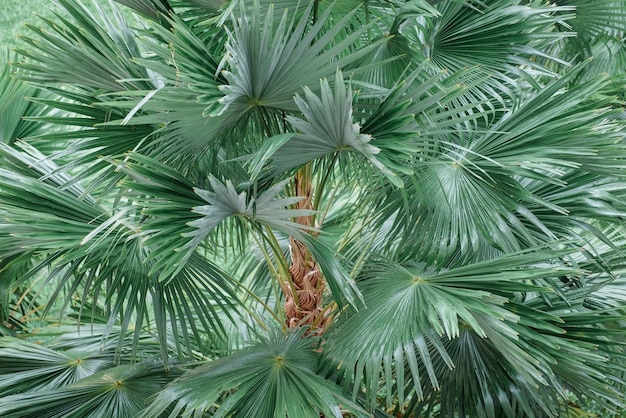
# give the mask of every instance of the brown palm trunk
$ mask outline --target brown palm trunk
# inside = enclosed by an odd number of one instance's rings
[[[327,310],[322,307],[322,296],[325,285],[319,266],[306,246],[294,238],[290,236],[291,262],[289,272],[293,286],[289,285],[285,286],[286,290],[284,306],[286,314],[286,320],[288,328],[294,328],[304,325],[309,325],[321,333],[328,319]],[[296,195],[304,198],[296,204],[297,209],[313,210],[311,177],[309,172],[306,168],[299,171],[295,177]],[[297,223],[308,227],[312,226],[312,216],[304,216],[296,219]]]

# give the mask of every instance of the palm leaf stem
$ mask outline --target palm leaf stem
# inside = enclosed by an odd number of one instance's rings
[[[274,293],[277,298],[279,297],[279,292],[275,285],[278,284],[283,293],[287,291],[285,283],[280,278],[285,276],[283,264],[285,263],[278,262],[279,268],[281,272],[278,271],[265,247],[255,234],[251,234],[263,256],[272,275],[276,279],[273,283]],[[262,234],[265,242],[267,242],[276,258],[279,259],[278,253],[282,255],[282,251],[277,251],[271,239],[267,238],[265,234]],[[264,232],[274,235],[271,230]],[[276,241],[274,236],[274,241]]]
[[[339,157],[339,151],[336,151],[333,155],[332,160],[326,170],[326,171],[315,189],[315,195],[312,202],[320,202],[321,197],[327,183],[333,171],[337,161]],[[322,220],[319,222],[320,228],[327,213],[329,208],[328,204],[326,209],[322,215]]]

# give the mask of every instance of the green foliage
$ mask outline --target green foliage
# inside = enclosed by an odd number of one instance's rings
[[[274,330],[250,346],[231,355],[202,365],[175,381],[159,395],[152,405],[139,416],[144,417],[158,416],[173,402],[176,406],[171,414],[189,418],[199,411],[212,411],[217,400],[224,405],[212,416],[227,416],[246,417],[253,416],[276,417],[317,417],[322,413],[328,417],[341,417],[341,407],[346,408],[357,416],[368,416],[366,412],[341,395],[341,389],[317,374],[319,355],[315,350],[315,342],[303,337],[306,329],[285,335],[279,330]]]
[[[135,365],[123,365],[100,371],[82,379],[77,382],[55,390],[45,391],[39,391],[3,397],[0,410],[5,417],[36,417],[44,415],[51,417],[91,417],[114,416],[128,418],[135,416],[144,406],[145,399],[155,394],[167,382],[168,378],[163,368],[163,364],[154,362],[145,362]]]
[[[50,11],[31,19],[15,53],[0,70],[0,416],[13,417],[344,417],[506,417],[585,416],[586,411],[617,413],[625,407],[626,281],[626,192],[624,134],[626,1],[491,1],[439,0],[341,1],[118,0],[119,6],[57,0]],[[289,320],[305,303],[314,305],[299,324]]]

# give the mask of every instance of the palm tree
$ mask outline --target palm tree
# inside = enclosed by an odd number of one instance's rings
[[[115,0],[123,6],[94,14],[77,0],[58,0],[53,18],[38,18],[0,78],[0,253],[1,257],[0,417],[343,417],[520,417],[575,416],[592,403],[600,410],[619,412],[624,405],[625,267],[626,170],[623,126],[626,0],[562,1],[395,0],[339,1]]]

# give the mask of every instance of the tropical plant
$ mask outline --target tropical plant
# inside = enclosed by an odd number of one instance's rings
[[[623,408],[626,283],[625,252],[626,174],[624,114],[626,1],[414,0],[321,1],[115,0],[122,6],[94,15],[77,0],[57,0],[54,17],[35,20],[0,79],[0,291],[0,417],[369,417],[539,417],[584,415],[584,401],[614,414]]]

